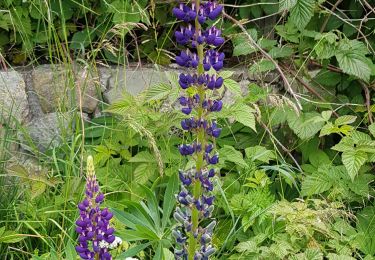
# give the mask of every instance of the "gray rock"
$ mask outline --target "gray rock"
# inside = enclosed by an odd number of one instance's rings
[[[162,82],[168,82],[164,72],[153,68],[149,68],[135,69],[130,68],[119,70],[121,69],[112,70],[111,75],[109,79],[108,90],[104,94],[104,98],[107,103],[111,104],[115,101],[121,98],[123,93],[126,91],[132,95],[136,95],[148,88],[151,85]]]
[[[15,122],[12,120],[8,120],[9,118],[17,120],[19,122],[25,122],[29,114],[29,110],[27,97],[25,89],[25,83],[22,77],[19,73],[15,71],[11,71],[5,72],[1,71],[0,74],[0,125],[5,124],[9,122]]]
[[[70,124],[71,119],[69,113],[58,113],[50,113],[38,118],[35,118],[30,122],[24,126],[24,131],[19,132],[18,138],[20,139],[21,147],[25,150],[32,152],[35,152],[36,147],[40,152],[44,152],[48,149],[56,147],[60,145],[65,138],[63,138],[67,136],[69,137],[71,133]]]
[[[82,108],[85,113],[92,113],[95,109],[99,101],[99,97],[97,89],[99,85],[99,77],[93,72],[85,70],[76,66],[74,66],[73,74],[71,68],[68,68],[61,65],[42,65],[34,69],[32,73],[32,78],[33,88],[35,92],[39,97],[41,107],[44,113],[48,113],[60,110],[60,108],[71,108],[74,106],[79,106],[79,90],[77,86],[80,86],[82,97]],[[71,98],[74,93],[75,97],[75,100]]]

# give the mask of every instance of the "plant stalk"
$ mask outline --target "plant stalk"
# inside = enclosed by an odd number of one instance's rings
[[[196,207],[192,207],[192,229],[189,235],[188,258],[190,260],[194,260],[195,251],[199,245],[199,236],[195,237],[194,234],[196,235],[199,224],[199,212]],[[200,152],[197,154],[196,165],[196,173],[198,173],[203,169],[204,165],[204,158],[205,136],[205,132],[204,128],[199,128],[197,135],[197,144],[200,144],[202,148]],[[200,98],[200,104],[198,108],[197,107],[198,120],[203,119],[204,115],[204,111],[202,107],[202,104],[205,98],[205,89],[203,85],[196,85],[197,91]],[[197,53],[199,62],[197,71],[198,77],[204,73],[203,63],[204,55],[204,47],[202,43],[197,46]],[[201,196],[202,190],[201,184],[198,178],[194,178],[193,194],[195,201]],[[201,30],[201,26],[198,20],[198,16],[200,5],[200,0],[195,0],[196,6],[197,15],[195,21],[195,29],[197,34]]]

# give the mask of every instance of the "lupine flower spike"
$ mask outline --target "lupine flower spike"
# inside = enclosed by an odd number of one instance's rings
[[[182,156],[194,156],[196,162],[195,167],[187,171],[180,170],[179,175],[181,183],[181,190],[176,196],[179,204],[173,216],[180,225],[172,233],[177,243],[175,254],[176,259],[205,260],[214,254],[215,249],[211,244],[213,232],[216,222],[210,219],[214,208],[214,196],[210,194],[213,188],[212,177],[216,176],[213,166],[219,162],[219,156],[214,152],[213,139],[219,137],[221,130],[214,121],[207,120],[209,113],[221,111],[223,104],[221,100],[213,98],[216,90],[220,89],[223,84],[223,78],[218,76],[214,73],[206,73],[212,69],[216,72],[223,68],[224,54],[212,49],[222,45],[224,40],[219,29],[214,26],[210,27],[206,25],[206,21],[217,19],[222,12],[223,6],[214,1],[208,1],[192,0],[190,5],[181,3],[173,9],[173,14],[177,19],[182,21],[182,25],[175,32],[176,42],[181,45],[187,45],[187,49],[180,52],[176,59],[176,63],[184,67],[191,68],[190,73],[179,75],[179,84],[184,91],[194,94],[181,96],[178,101],[182,107],[181,112],[191,116],[180,121],[183,130],[192,132],[195,140],[190,144],[183,144],[178,147]]]
[[[112,247],[114,243],[121,243],[121,241],[113,235],[114,231],[114,228],[110,226],[110,221],[113,215],[108,209],[109,208],[100,209],[100,206],[104,199],[104,194],[100,192],[100,189],[96,177],[94,168],[93,157],[89,156],[87,160],[87,177],[86,184],[85,199],[80,203],[78,205],[80,216],[76,222],[76,231],[79,235],[78,240],[78,246],[76,246],[76,251],[82,259],[99,260],[110,260],[112,257],[108,249]]]

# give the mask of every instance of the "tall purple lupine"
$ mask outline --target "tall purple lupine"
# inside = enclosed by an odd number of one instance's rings
[[[213,166],[218,163],[219,157],[214,151],[213,140],[219,136],[221,132],[215,121],[208,120],[208,113],[221,111],[223,105],[220,99],[215,98],[217,90],[223,85],[223,78],[217,76],[216,72],[223,68],[224,54],[213,49],[225,43],[220,30],[214,26],[208,27],[205,21],[217,19],[222,12],[223,6],[214,1],[207,1],[193,0],[189,4],[181,3],[173,9],[173,14],[177,19],[182,21],[182,25],[175,31],[175,37],[178,44],[186,45],[187,49],[182,51],[176,58],[176,63],[190,69],[187,74],[179,74],[179,84],[183,90],[187,90],[184,95],[179,98],[183,113],[190,116],[182,120],[181,125],[182,129],[193,133],[194,139],[193,143],[180,145],[179,150],[183,156],[193,156],[196,162],[195,167],[187,171],[180,171],[179,175],[182,185],[181,191],[176,195],[179,205],[174,213],[174,217],[180,225],[172,233],[177,243],[175,254],[176,259],[203,260],[208,259],[216,251],[211,244],[212,235],[216,222],[210,219],[214,208],[214,197],[211,193],[213,186],[212,177],[216,176]],[[203,219],[206,224],[202,224]]]
[[[77,252],[82,259],[99,260],[109,260],[113,258],[108,251],[108,245],[113,243],[116,238],[113,234],[114,230],[109,223],[113,215],[108,209],[109,208],[100,209],[100,206],[104,199],[104,194],[100,192],[99,186],[96,178],[93,161],[93,157],[89,156],[87,160],[87,171],[86,192],[85,190],[86,197],[78,206],[80,212],[80,216],[76,222],[76,231],[79,235],[78,241],[79,245],[75,247]]]

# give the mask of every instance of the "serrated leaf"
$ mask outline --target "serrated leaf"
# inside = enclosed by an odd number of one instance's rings
[[[342,157],[342,161],[349,175],[352,180],[353,181],[362,165],[364,165],[367,159],[368,158],[366,153],[361,151],[354,150],[351,150],[343,152]]]
[[[233,56],[237,56],[246,55],[250,54],[256,51],[256,49],[249,43],[245,41],[246,42],[242,42],[239,44],[234,46],[233,51]]]
[[[289,17],[290,20],[298,29],[303,30],[311,19],[313,17],[315,4],[315,0],[297,0],[292,10],[291,9],[290,19]]]
[[[252,73],[260,73],[274,70],[276,68],[274,63],[273,62],[269,60],[264,59],[255,63],[250,67],[249,72]]]
[[[223,78],[224,79],[230,78],[234,73],[234,71],[233,71],[223,70],[225,71],[221,71],[219,74],[219,76]]]
[[[145,184],[156,171],[157,167],[156,168],[156,164],[145,163],[141,163],[134,171],[134,182],[138,184]]]
[[[368,63],[372,63],[366,57],[355,52],[347,51],[344,52],[338,52],[336,53],[336,57],[340,67],[344,73],[355,76],[367,82],[370,80],[371,73],[371,69]]]
[[[373,137],[375,137],[375,123],[372,123],[368,128]]]
[[[256,252],[257,250],[257,243],[254,241],[250,240],[250,241],[241,242],[235,247],[236,251],[241,253],[245,252],[247,253]]]
[[[243,160],[243,156],[241,152],[232,147],[233,146],[224,145],[224,147],[219,150],[220,158],[226,161],[229,161],[234,163],[238,165],[243,168],[244,168],[248,167],[247,163]]]
[[[231,79],[228,78],[224,80],[224,86],[233,93],[237,95],[237,96],[241,96],[242,94],[241,87],[239,83]]]
[[[330,180],[325,174],[321,173],[315,173],[315,174],[307,176],[302,182],[301,194],[304,196],[310,196],[323,193],[324,192],[329,190],[332,186],[333,185]]]
[[[159,83],[154,85],[153,85],[149,88],[146,90],[145,99],[147,102],[155,100],[160,100],[168,96],[170,93],[172,89],[171,85],[166,83]]]
[[[251,158],[253,160],[258,160],[262,162],[269,163],[269,161],[275,159],[276,157],[274,152],[270,150],[267,150],[265,147],[261,146],[256,146],[252,147],[249,147],[245,149],[245,153],[247,158]]]
[[[295,6],[297,2],[297,0],[280,0],[279,5],[279,11],[282,11],[289,10]]]
[[[253,113],[254,111],[254,109],[253,109],[247,105],[239,103],[240,104],[235,104],[232,108],[232,115],[237,122],[239,122],[244,125],[249,127],[255,131],[256,133],[255,117]]]
[[[140,162],[146,162],[151,163],[155,162],[155,158],[150,152],[146,151],[142,151],[138,153],[129,160],[129,162],[135,162],[133,163]]]
[[[273,58],[275,59],[282,58],[290,57],[293,53],[293,49],[291,47],[285,46],[281,46],[283,47],[274,47],[269,51],[269,55]]]
[[[317,122],[313,124],[311,123],[305,123],[309,120],[316,117],[320,117],[320,114],[313,112],[304,113],[298,116],[293,112],[289,112],[287,120],[288,120],[288,124],[293,131],[299,138],[304,139],[308,139],[314,136],[323,127],[324,123],[325,122]]]
[[[341,116],[335,120],[335,125],[340,126],[340,125],[344,125],[354,123],[357,118],[356,116],[348,115],[343,115],[345,116]]]

